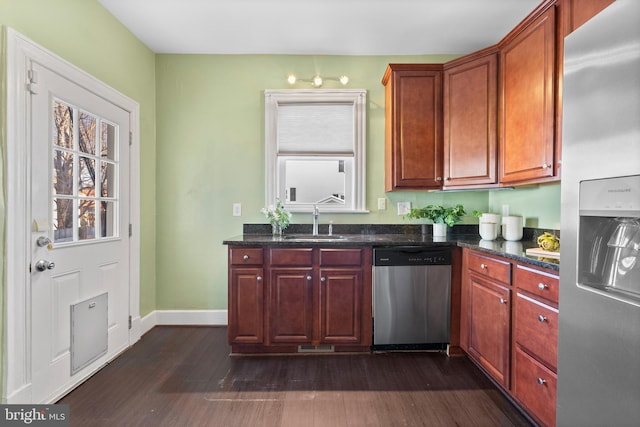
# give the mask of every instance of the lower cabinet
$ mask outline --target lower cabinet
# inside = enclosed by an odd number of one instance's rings
[[[508,387],[509,383],[510,329],[510,290],[503,286],[484,280],[472,277],[470,284],[471,301],[469,354],[475,358],[495,380],[504,387]]]
[[[229,271],[229,341],[234,352],[295,352],[300,345],[333,345],[336,351],[368,351],[371,344],[371,249],[367,247],[347,248],[298,247],[265,246],[262,250],[267,261],[259,266],[247,266],[243,256],[233,256],[234,251],[241,254],[251,248],[231,247]],[[234,259],[240,260],[241,266],[234,263]]]
[[[556,272],[538,268],[470,249],[464,249],[463,256],[461,307],[461,346],[475,363],[479,366],[539,424],[545,426],[555,426],[556,385],[557,377],[558,301],[559,279]]]

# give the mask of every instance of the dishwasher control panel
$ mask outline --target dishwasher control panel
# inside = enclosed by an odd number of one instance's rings
[[[374,266],[431,265],[451,265],[451,248],[448,247],[444,248],[440,247],[436,248],[431,247],[409,246],[392,247],[374,248],[373,252],[374,256],[373,262]]]

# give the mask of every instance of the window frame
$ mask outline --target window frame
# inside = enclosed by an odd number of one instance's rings
[[[307,103],[311,105],[326,104],[350,104],[353,108],[353,176],[346,181],[352,183],[352,187],[346,191],[352,195],[352,200],[345,200],[345,205],[320,205],[322,212],[339,213],[366,213],[366,155],[366,90],[362,89],[290,89],[278,90],[268,89],[264,91],[265,101],[265,206],[275,205],[277,198],[281,201],[287,209],[293,212],[312,212],[314,204],[304,203],[289,204],[285,203],[284,190],[284,177],[280,177],[279,158],[289,157],[293,159],[314,157],[321,158],[331,158],[346,157],[344,152],[332,154],[327,152],[309,153],[296,153],[278,154],[278,108],[282,105]]]

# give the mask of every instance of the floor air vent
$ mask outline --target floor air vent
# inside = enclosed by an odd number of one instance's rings
[[[332,345],[316,345],[318,346],[310,345],[299,345],[298,348],[298,352],[301,353],[319,353],[334,352],[334,346]]]

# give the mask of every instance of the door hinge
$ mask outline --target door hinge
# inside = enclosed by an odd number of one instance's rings
[[[132,329],[132,317],[130,314],[128,317],[128,329]]]
[[[28,79],[27,90],[32,94],[38,94],[39,90],[38,89],[38,78],[37,73],[33,70],[29,70],[28,73]]]
[[[133,134],[130,130],[129,135],[129,144],[131,147],[133,140]]]
[[[129,224],[129,237],[132,237],[132,224]]]

